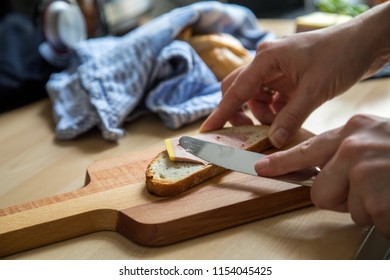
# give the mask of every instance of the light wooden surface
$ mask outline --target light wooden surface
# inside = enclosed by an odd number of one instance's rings
[[[117,233],[108,231],[95,233],[9,256],[8,259],[349,259],[353,258],[368,230],[354,224],[348,214],[341,214],[309,207],[186,241],[173,245],[156,248],[139,246]],[[51,118],[51,106],[47,99],[25,107],[0,115],[0,174],[1,181],[0,194],[0,209],[31,201],[76,190],[84,185],[86,168],[94,161],[161,146],[163,139],[197,131],[201,121],[175,131],[168,130],[155,116],[146,116],[125,126],[129,134],[116,144],[103,140],[96,129],[72,141],[64,142],[54,140],[53,125]],[[311,115],[303,127],[315,133],[320,133],[326,130],[340,126],[356,113],[369,113],[390,118],[390,78],[363,82],[353,87],[345,94],[327,103]],[[278,35],[285,35],[295,30],[289,21],[262,21],[264,29],[271,30],[273,25]]]
[[[150,247],[169,245],[240,225],[312,205],[310,198],[310,188],[298,185],[235,172],[222,171],[221,175],[210,179],[182,194],[169,197],[157,197],[147,191],[145,181],[145,171],[149,163],[162,149],[152,149],[126,154],[122,156],[97,161],[88,166],[86,186],[77,190],[6,208],[0,209],[0,257],[6,256],[99,231],[116,231],[137,244]],[[308,131],[301,131],[292,146],[305,140],[312,136]]]

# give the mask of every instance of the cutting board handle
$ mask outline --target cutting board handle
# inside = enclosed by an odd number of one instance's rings
[[[157,153],[161,148],[156,147],[147,151],[97,161],[88,166],[86,174],[85,187],[74,191],[6,208],[0,210],[0,256],[4,256],[45,245],[102,230],[115,230],[120,210],[141,204],[150,202],[159,199],[146,193],[144,182],[144,171],[151,157]]]
[[[118,218],[118,211],[111,209],[101,209],[102,202],[99,198],[102,193],[89,193],[79,189],[78,191],[72,192],[3,209],[0,210],[0,256],[4,256],[71,238],[102,230],[115,230],[115,225]]]

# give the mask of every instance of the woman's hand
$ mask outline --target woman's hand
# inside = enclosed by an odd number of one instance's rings
[[[353,116],[344,127],[338,128],[314,137],[288,150],[272,154],[256,163],[255,168],[259,175],[266,176],[275,176],[310,167],[320,167],[322,171],[318,174],[311,191],[311,197],[314,204],[321,208],[338,211],[350,212],[352,219],[359,225],[374,225],[390,239],[390,120],[366,115]]]
[[[363,78],[375,71],[389,59],[390,41],[387,31],[390,27],[388,20],[388,13],[390,9],[390,2],[381,9],[374,9],[346,23],[329,28],[296,34],[271,42],[261,44],[253,61],[248,65],[234,72],[223,81],[222,86],[223,97],[218,107],[201,126],[201,131],[213,130],[222,127],[228,120],[234,125],[248,124],[252,122],[242,111],[243,104],[247,104],[254,116],[263,124],[271,124],[269,139],[277,147],[282,147],[294,136],[310,113],[326,101],[342,93]],[[378,25],[380,20],[384,20],[383,25]],[[386,27],[381,29],[377,26]]]

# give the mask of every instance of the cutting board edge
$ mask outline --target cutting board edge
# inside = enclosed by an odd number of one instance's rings
[[[197,213],[192,215],[180,217],[160,223],[144,223],[137,212],[147,211],[148,206],[154,207],[154,204],[142,205],[123,210],[119,212],[118,222],[116,231],[135,243],[147,247],[157,247],[170,245],[194,238],[259,220],[292,211],[311,206],[313,205],[310,199],[310,187],[299,186],[299,187],[281,192],[285,194],[285,199],[281,199],[280,192],[266,196],[259,197],[233,204]]]

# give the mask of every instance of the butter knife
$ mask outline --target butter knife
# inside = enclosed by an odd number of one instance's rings
[[[215,165],[231,170],[255,176],[259,176],[255,170],[254,166],[257,161],[267,156],[263,154],[223,145],[210,142],[187,136],[181,136],[178,143],[188,152],[198,157],[203,160]],[[267,177],[267,178],[305,186],[312,186],[316,176],[319,171],[316,167],[310,169],[306,169],[280,176],[272,177]]]

